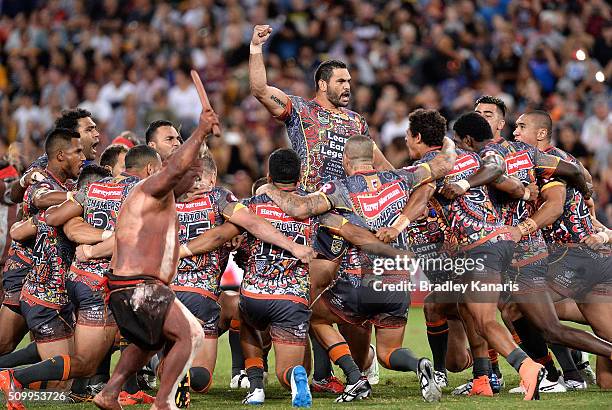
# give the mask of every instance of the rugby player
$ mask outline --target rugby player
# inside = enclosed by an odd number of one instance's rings
[[[607,341],[612,341],[612,334],[607,318],[610,314],[610,299],[612,283],[612,262],[609,245],[595,251],[582,244],[590,236],[597,233],[593,224],[593,220],[586,204],[586,196],[578,189],[562,182],[552,180],[546,182],[541,190],[552,197],[561,197],[563,202],[562,211],[554,218],[547,218],[548,214],[544,203],[531,218],[518,227],[519,233],[515,235],[540,229],[544,231],[544,237],[550,248],[548,279],[551,288],[562,297],[574,299],[580,311],[597,336]],[[545,111],[532,111],[519,116],[514,134],[517,140],[538,148],[551,155],[563,159],[581,167],[580,163],[571,155],[551,145],[552,121]],[[612,356],[599,351],[596,365],[597,383],[603,389],[612,388]],[[543,200],[548,202],[546,195]]]
[[[155,149],[159,154],[163,163],[167,160],[171,154],[175,152],[180,147],[181,143],[180,134],[171,122],[166,120],[157,120],[150,123],[145,132],[145,143]]]
[[[518,284],[518,289],[511,295],[521,313],[536,327],[535,332],[543,333],[547,342],[564,345],[610,357],[612,345],[588,333],[571,327],[565,326],[560,323],[546,284],[547,265],[546,261],[547,253],[541,231],[536,231],[521,238],[514,256],[515,260],[509,270],[510,278]],[[465,146],[483,156],[483,162],[488,159],[493,162],[507,165],[508,172],[517,177],[525,184],[532,184],[536,181],[554,177],[560,177],[569,180],[577,175],[582,176],[580,169],[572,164],[544,154],[521,142],[494,143],[491,129],[488,123],[480,114],[474,112],[465,114],[455,121],[454,130]],[[494,204],[508,225],[517,226],[535,213],[535,205],[524,200],[510,201],[501,199],[492,193],[491,197]],[[540,363],[545,365],[548,375],[539,388],[543,392],[564,392],[567,388],[562,384],[558,384],[559,376],[545,343],[532,346],[537,351],[528,351]],[[543,191],[546,205],[540,212],[546,212],[545,224],[556,219],[561,212],[564,203],[558,198],[551,198]],[[521,339],[526,342],[525,332],[520,332],[526,325],[517,319],[513,322]],[[479,171],[467,180],[470,185],[480,185],[472,179]],[[525,161],[525,164],[516,166],[519,161]],[[489,185],[496,177],[488,178]],[[525,199],[529,199],[530,194],[526,194]]]
[[[551,369],[552,361],[545,350],[545,342],[538,331],[526,320],[517,319],[516,314],[521,315],[513,304],[505,304],[502,308],[502,317],[511,331],[516,335],[516,330],[511,329],[518,327],[521,334],[522,343],[531,345],[528,349],[534,351],[527,353],[543,358],[543,363],[551,373],[546,378],[551,378],[555,372]],[[595,375],[589,364],[588,360],[579,360],[575,362],[567,347],[555,344],[550,346],[563,370],[564,384],[569,389],[577,389],[586,388],[586,379],[594,383]],[[484,94],[475,101],[474,110],[485,118],[493,131],[493,140],[506,146],[511,143],[505,140],[501,134],[505,124],[506,105],[501,99]],[[563,306],[570,307],[575,312],[579,311],[574,301],[566,300]],[[556,302],[555,306],[558,314],[562,306]],[[530,202],[537,201],[537,196],[531,195]],[[526,173],[515,168],[520,176]],[[512,324],[512,319],[519,322]],[[532,183],[527,188],[534,187]],[[587,359],[589,355],[583,354]],[[494,350],[490,350],[495,354]]]
[[[117,177],[123,172],[125,171],[125,157],[129,149],[125,145],[119,144],[114,144],[108,146],[103,152],[100,158],[100,165],[106,168],[111,172],[113,177]]]
[[[328,348],[330,358],[342,368],[347,378],[346,389],[337,401],[350,401],[367,397],[372,393],[368,380],[362,377],[344,338],[332,328],[332,323],[362,324],[368,321],[375,325],[377,339],[376,354],[379,362],[386,368],[399,371],[414,371],[418,374],[423,398],[428,401],[439,400],[441,393],[433,378],[433,370],[428,359],[417,360],[408,349],[401,348],[404,334],[409,298],[408,291],[382,291],[372,290],[370,280],[362,282],[362,275],[372,268],[367,255],[356,253],[350,255],[349,264],[329,291],[323,294],[324,304],[315,305],[311,324],[321,343]],[[404,223],[400,213],[410,192],[422,184],[441,177],[452,168],[454,161],[454,144],[447,138],[441,157],[415,169],[377,172],[374,168],[374,144],[366,136],[354,136],[348,139],[343,155],[344,168],[349,177],[327,183],[319,192],[302,197],[290,194],[270,185],[261,188],[283,211],[296,218],[305,218],[336,209],[349,220],[373,230],[392,224],[399,225]],[[397,272],[386,279],[400,283],[409,280],[408,272]],[[407,249],[406,237],[402,237],[394,244],[397,249]],[[369,335],[368,344],[360,350],[369,355]],[[359,293],[360,297],[351,296]]]
[[[467,194],[450,200],[438,193],[434,197],[435,189],[442,189],[445,184],[460,181],[468,178],[481,167],[480,156],[457,148],[457,161],[452,172],[442,180],[437,180],[437,188],[425,184],[416,191],[422,190],[428,198],[432,198],[442,212],[440,217],[445,219],[451,228],[450,232],[455,238],[461,257],[481,262],[458,278],[469,287],[461,296],[463,300],[459,306],[462,319],[468,328],[468,337],[473,332],[486,340],[490,346],[502,354],[519,373],[526,388],[525,400],[539,399],[539,384],[546,373],[544,368],[532,360],[516,344],[507,330],[495,320],[495,313],[500,294],[498,285],[502,284],[501,275],[510,263],[514,248],[512,238],[500,219],[491,202],[486,187],[470,188]],[[445,132],[445,119],[430,110],[418,110],[410,114],[411,121],[407,141],[410,154],[419,163],[435,158]],[[472,389],[472,394],[492,395],[489,378],[489,358],[482,357],[474,361],[474,373],[476,377]],[[406,206],[403,213],[409,219],[413,219],[421,215],[425,208],[411,207]],[[492,285],[482,288],[472,286],[472,283]]]
[[[75,249],[62,231],[45,223],[44,209],[72,197],[65,184],[69,178],[77,179],[85,158],[78,133],[65,129],[57,128],[49,132],[45,142],[45,149],[48,159],[48,164],[44,171],[44,180],[27,188],[24,199],[29,207],[28,214],[33,215],[26,220],[14,225],[15,232],[19,232],[19,228],[36,223],[38,227],[33,248],[32,269],[28,274],[22,287],[20,299],[20,309],[35,342],[40,358],[45,359],[64,354],[69,354],[72,348],[73,322],[73,314],[64,279]],[[12,383],[8,374],[3,373],[0,389],[10,389]],[[7,396],[9,390],[3,390]]]
[[[256,25],[254,29],[250,45],[249,78],[252,93],[276,119],[285,123],[291,146],[299,155],[302,165],[301,179],[299,186],[307,192],[314,192],[325,183],[345,176],[342,161],[343,149],[347,139],[354,135],[368,135],[368,126],[364,118],[356,112],[347,109],[351,94],[351,76],[345,63],[337,60],[322,61],[314,74],[315,97],[311,100],[285,94],[282,90],[267,84],[266,73],[263,56],[263,46],[270,37],[273,29],[268,25]],[[335,261],[346,254],[346,246],[337,246],[345,243],[341,238],[327,235],[316,237],[313,247],[322,255],[310,265],[311,285],[314,293],[318,294],[331,282],[337,270]],[[332,369],[325,352],[316,340],[311,338],[313,347],[315,368],[313,382],[313,391],[340,393],[343,387],[337,378],[333,377]],[[380,170],[393,168],[379,149],[375,146],[374,161],[375,168]]]

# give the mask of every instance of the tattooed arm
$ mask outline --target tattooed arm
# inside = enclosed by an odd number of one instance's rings
[[[263,45],[270,36],[272,29],[269,25],[256,25],[254,29],[250,47],[249,70],[249,81],[252,94],[259,100],[270,113],[273,117],[280,117],[285,112],[290,101],[287,95],[279,89],[268,85],[267,82],[266,71],[263,58]]]
[[[305,196],[301,196],[278,189],[274,184],[268,184],[259,188],[257,194],[266,194],[287,214],[297,219],[305,219],[312,216],[319,215],[331,209],[332,207],[326,196],[321,192],[316,192]]]

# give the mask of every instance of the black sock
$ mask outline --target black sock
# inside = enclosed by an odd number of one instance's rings
[[[517,372],[519,371],[520,367],[524,360],[528,359],[528,355],[522,350],[523,349],[517,348],[511,352],[506,358],[507,362],[512,366],[514,367]]]
[[[490,374],[489,369],[490,365],[490,361],[488,357],[475,357],[473,365],[473,375],[474,379],[483,376],[489,376]]]
[[[246,369],[246,372],[249,380],[250,386],[250,392],[253,392],[257,388],[264,389],[263,376],[264,369],[261,367],[254,366]]]
[[[310,336],[312,346],[314,367],[313,379],[318,381],[329,378],[332,374],[332,368],[330,359],[327,352],[314,337]]]
[[[583,378],[580,374],[572,357],[570,349],[565,346],[554,344],[550,346],[550,347],[554,354],[561,367],[563,374],[565,380],[572,380],[580,382],[584,382]]]
[[[138,384],[136,373],[135,373],[129,377],[123,385],[122,390],[130,394],[134,394],[141,390]],[[122,339],[120,345],[121,355],[129,344],[125,339]]]
[[[240,332],[230,329],[228,338],[230,346],[231,353],[232,367],[232,377],[238,375],[244,368],[244,358],[242,348],[240,342]]]
[[[493,349],[489,349],[488,352],[490,362],[491,366],[491,371],[496,374],[498,378],[501,378],[502,376],[501,370],[499,364],[499,358],[498,360],[499,354]]]
[[[84,378],[78,378],[74,379],[72,384],[71,387],[71,392],[77,394],[83,395],[87,393],[87,387],[89,384],[90,380],[91,379],[86,377]]]
[[[203,367],[192,367],[190,370],[190,384],[192,389],[197,392],[202,393],[207,391],[211,381],[212,376],[209,370]]]
[[[336,360],[335,364],[339,366],[343,371],[345,373],[347,384],[354,384],[358,382],[362,375],[361,372],[351,356],[347,354],[341,357]]]
[[[545,340],[542,336],[540,331],[528,321],[524,316],[512,323],[517,333],[521,339],[521,347],[532,359],[536,360],[545,357],[548,353],[548,348]]]
[[[41,361],[41,358],[39,354],[35,343],[31,343],[24,348],[1,356],[0,357],[0,368],[12,368],[37,363]]]
[[[582,352],[578,350],[572,349],[570,349],[570,353],[573,360],[576,365],[577,366],[582,363]]]
[[[14,372],[15,379],[25,386],[35,382],[54,380],[67,380],[69,375],[70,361],[68,356],[63,355],[59,355],[52,358],[31,366],[21,369],[16,369]]]
[[[416,358],[410,350],[406,348],[398,348],[389,355],[389,366],[392,370],[405,372],[412,371],[416,372],[418,367],[419,358]]]
[[[448,344],[448,336],[449,330],[448,323],[446,320],[441,324],[437,322],[433,323],[427,322],[427,336],[429,344],[433,357],[434,370],[446,373],[446,366],[445,362]]]

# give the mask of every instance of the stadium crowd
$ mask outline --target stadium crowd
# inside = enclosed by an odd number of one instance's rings
[[[62,109],[77,106],[91,110],[102,134],[101,149],[121,134],[142,142],[147,124],[156,119],[170,119],[181,125],[184,138],[194,129],[199,113],[197,94],[187,73],[191,67],[198,69],[223,124],[224,138],[210,142],[221,178],[240,197],[248,196],[252,181],[265,174],[265,160],[274,149],[287,146],[284,130],[250,94],[248,79],[248,47],[253,25],[270,23],[275,30],[266,50],[269,81],[290,94],[307,97],[313,96],[312,74],[320,61],[332,57],[348,62],[353,80],[352,108],[366,117],[372,135],[392,164],[399,166],[410,160],[403,140],[409,112],[419,107],[437,109],[449,120],[470,109],[478,96],[485,94],[501,97],[509,108],[504,136],[510,137],[517,114],[538,107],[550,112],[555,123],[555,144],[582,160],[594,176],[597,206],[602,221],[612,221],[612,118],[609,83],[612,76],[612,35],[611,8],[604,0],[582,1],[469,0],[453,1],[310,1],[190,0],[186,1],[118,0],[2,1],[0,28],[0,155],[22,168],[40,155],[45,134]]]

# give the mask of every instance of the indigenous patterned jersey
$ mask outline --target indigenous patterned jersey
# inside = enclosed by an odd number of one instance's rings
[[[32,253],[32,261],[33,269],[27,276],[22,289],[22,298],[51,308],[58,309],[70,302],[65,287],[65,276],[74,254],[74,245],[68,239],[60,228],[50,226],[45,223],[45,215],[42,211],[34,217],[37,228],[36,240]],[[55,178],[48,170],[48,176],[42,181],[28,188],[29,194],[33,197],[38,193],[45,190],[67,191],[64,185]]]
[[[551,243],[579,243],[585,237],[596,233],[592,223],[592,219],[585,201],[583,194],[573,187],[566,186],[566,199],[564,204],[563,213],[551,226],[543,229],[546,242]],[[577,165],[581,163],[571,155],[560,149],[555,147],[548,147],[545,152]]]
[[[319,188],[325,183],[346,176],[342,163],[344,147],[347,139],[355,135],[368,135],[368,127],[364,117],[352,111],[343,108],[341,113],[330,111],[324,108],[315,100],[307,100],[301,97],[289,96],[289,102],[283,114],[277,118],[285,122],[289,139],[292,147],[302,160],[302,167],[300,187],[308,192],[313,192]]]
[[[32,248],[34,244],[34,239],[21,242],[13,241],[11,243],[10,251],[11,257],[16,258],[22,263],[31,264],[32,252]],[[28,189],[24,194],[22,209],[23,217],[27,218],[37,213],[38,212],[33,205],[32,200],[31,190]],[[48,161],[46,154],[36,159],[26,170],[25,173],[29,172],[34,168],[38,168],[42,170],[46,169]]]
[[[172,283],[172,288],[176,291],[189,291],[199,293],[216,300],[221,292],[220,281],[228,261],[230,250],[227,246],[222,246],[214,251],[179,259],[178,272]],[[179,223],[179,242],[184,245],[206,231],[224,223],[225,219],[223,211],[231,203],[239,201],[230,191],[220,187],[215,187],[202,198],[187,202],[176,202],[176,207]]]
[[[497,155],[502,157],[506,166],[506,175],[519,179],[524,186],[550,178],[559,163],[559,159],[545,154],[533,146],[517,141],[500,140],[499,144],[494,142],[486,145],[480,152],[483,158],[487,155]],[[537,209],[534,202],[511,199],[496,190],[490,189],[491,198],[503,221],[506,225],[515,226],[524,221],[535,213]],[[529,263],[547,256],[547,250],[542,232],[539,230],[527,236],[524,236],[518,244],[515,253],[516,265],[520,266]]]
[[[399,216],[405,205],[409,195],[414,189],[431,179],[431,174],[427,164],[402,170],[375,172],[375,170],[357,174],[325,184],[321,189],[331,206],[350,222],[356,225],[375,231],[383,227],[391,226]],[[354,246],[350,246],[340,268],[340,275],[351,281],[354,286],[359,286],[363,274],[368,273],[373,262],[369,256]],[[397,249],[408,249],[408,239],[405,230],[391,245]]]
[[[131,189],[140,181],[139,177],[122,174],[116,177],[109,177],[89,184],[78,192],[75,196],[75,200],[80,203],[83,208],[83,219],[89,224],[98,229],[114,231],[120,208]],[[74,260],[70,268],[69,278],[74,281],[80,281],[95,289],[100,286],[99,280],[110,270],[110,257],[106,258],[94,259],[84,262]]]
[[[248,242],[250,249],[249,259],[241,287],[241,292],[248,297],[291,300],[308,305],[309,301],[310,280],[308,274],[308,266],[303,263],[289,252],[252,236],[248,235]],[[249,208],[251,212],[265,219],[281,232],[298,244],[307,245],[311,244],[311,219],[297,220],[284,213],[266,194],[254,196],[243,201],[243,204]]]
[[[486,186],[471,188],[463,195],[451,200],[437,194],[431,199],[433,207],[438,207],[442,210],[444,219],[450,225],[450,231],[455,238],[459,247],[464,249],[474,247],[483,243],[503,232],[504,225],[501,221],[489,197],[488,191]],[[453,183],[467,178],[479,170],[481,162],[479,155],[475,153],[457,149],[457,158],[453,170],[446,176],[436,181],[437,189],[443,188],[444,184]],[[432,160],[438,154],[439,150],[430,150],[415,165]]]

